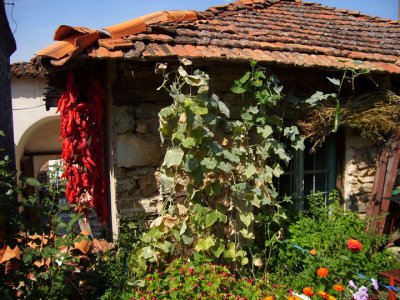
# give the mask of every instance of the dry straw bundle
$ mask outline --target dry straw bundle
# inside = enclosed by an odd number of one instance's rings
[[[386,90],[375,90],[357,97],[353,97],[341,105],[339,116],[339,126],[356,130],[362,137],[377,140],[382,140],[399,127],[400,113],[400,96]],[[322,144],[327,136],[332,132],[334,125],[336,106],[331,103],[322,103],[314,107],[307,115],[306,119],[299,121],[298,124],[304,136],[309,139],[314,143],[314,147]]]

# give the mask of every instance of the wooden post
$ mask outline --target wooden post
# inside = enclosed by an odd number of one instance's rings
[[[386,221],[386,215],[389,211],[390,202],[387,198],[391,196],[396,178],[400,155],[400,133],[396,133],[391,140],[388,148],[383,151],[380,156],[378,161],[377,170],[375,176],[372,190],[370,196],[367,212],[367,217],[373,219],[369,224],[367,229],[375,232],[379,234],[383,233]]]

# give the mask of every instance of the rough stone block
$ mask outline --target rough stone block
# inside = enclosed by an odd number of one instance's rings
[[[153,173],[157,170],[156,169],[151,167],[146,167],[148,168],[137,168],[128,170],[127,175],[127,177],[131,179],[133,178],[137,180],[141,176],[143,176],[147,174],[155,174]]]
[[[369,183],[373,183],[374,181],[374,177],[372,176],[361,176],[358,178],[359,182],[360,182],[364,185]]]
[[[115,130],[117,134],[119,134],[129,132],[133,132],[135,126],[134,119],[134,111],[133,107],[129,106],[113,106],[113,115]]]
[[[147,198],[132,198],[120,199],[117,203],[117,207],[121,218],[130,218],[148,215],[152,215],[159,214],[162,210],[163,204],[163,200],[161,194],[156,196]]]
[[[147,197],[155,194],[158,193],[158,188],[156,174],[152,173],[154,174],[149,174],[143,175],[138,178],[138,182],[142,195]]]
[[[130,193],[134,192],[132,191],[137,187],[135,181],[127,180],[118,180],[116,186],[116,192],[119,194],[125,192]]]
[[[136,124],[136,133],[142,134],[146,134],[150,132],[149,124],[147,122],[143,121],[137,121]]]
[[[135,108],[135,117],[138,119],[143,119],[158,118],[158,114],[159,112],[163,107],[164,106],[152,104],[138,104]]]
[[[157,166],[159,162],[161,154],[161,149],[159,140],[153,135],[136,135],[127,134],[123,135],[117,135],[117,167],[124,167],[129,168],[134,167]]]

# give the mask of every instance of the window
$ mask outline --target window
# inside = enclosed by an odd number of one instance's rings
[[[335,187],[336,177],[336,161],[335,157],[336,151],[336,143],[333,138],[329,138],[322,147],[317,148],[315,152],[310,153],[311,145],[306,142],[306,146],[304,151],[292,151],[292,159],[288,167],[280,178],[278,185],[278,192],[280,196],[291,196],[294,206],[299,210],[306,208],[304,198],[311,193],[320,192],[326,195]]]

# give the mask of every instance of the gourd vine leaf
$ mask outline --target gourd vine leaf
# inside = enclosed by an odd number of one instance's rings
[[[181,164],[184,154],[184,152],[179,148],[172,148],[167,151],[164,160],[164,165],[168,168],[174,166],[178,166]]]

